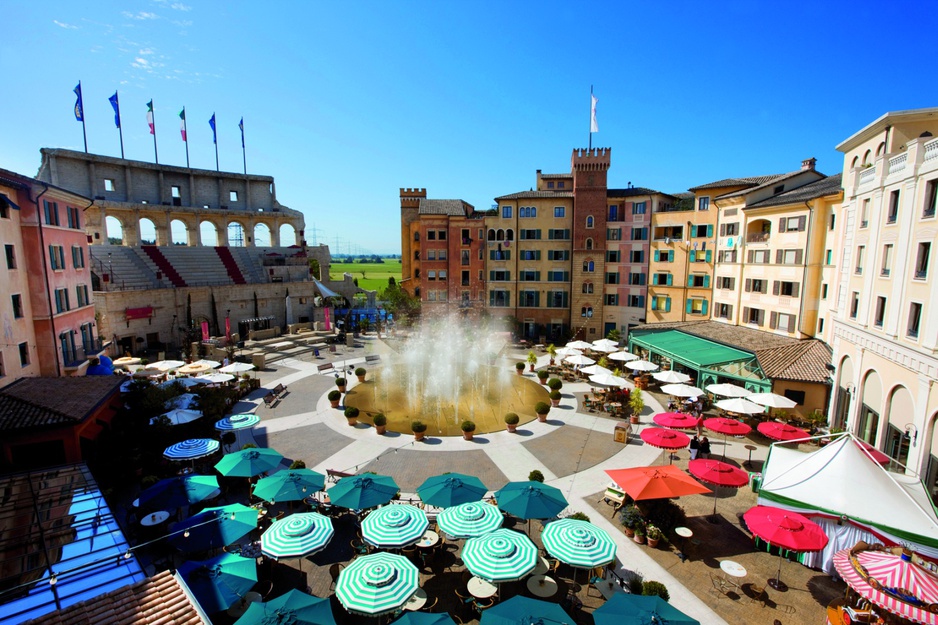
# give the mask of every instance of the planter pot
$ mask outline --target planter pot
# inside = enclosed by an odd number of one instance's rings
[[[536,372],[535,371],[535,366],[534,364],[530,364],[529,367],[529,371],[532,373]]]
[[[347,421],[349,426],[353,426],[354,427],[357,423],[357,417],[355,418],[348,418],[347,416]]]
[[[550,365],[553,366],[555,365],[555,359],[553,358],[551,358],[549,362]]]
[[[334,401],[330,400],[331,408],[335,409],[339,408],[341,400],[336,400]]]
[[[473,440],[473,436],[474,432],[469,432],[463,431],[463,436],[464,440],[470,441]]]
[[[423,432],[413,432],[415,441],[420,441],[424,440],[425,433]]]
[[[538,414],[537,417],[539,422],[546,422],[547,418],[547,414]]]
[[[365,382],[365,375],[361,375],[363,376],[357,376],[358,381],[361,383]]]
[[[630,423],[634,425],[638,425],[640,423],[639,416],[637,415],[631,415],[630,418]]]
[[[634,537],[635,533],[634,529],[633,529],[626,526],[625,525],[624,530],[625,533],[628,538],[632,538]]]
[[[517,429],[517,424],[506,424],[507,430],[510,433],[515,433]]]
[[[346,386],[337,386],[337,390],[342,393],[345,394],[346,392]]]
[[[384,435],[386,432],[386,425],[379,425],[381,426],[376,425],[375,428],[376,434],[380,435]]]
[[[560,405],[560,400],[558,399],[556,400],[552,399],[550,400],[552,408],[553,407],[556,407]]]
[[[636,533],[633,537],[632,539],[635,543],[639,544],[643,544],[647,541],[645,535]]]
[[[516,369],[516,374],[520,376],[523,375],[523,369]]]
[[[546,378],[539,378],[539,383],[542,385],[546,386],[548,379]]]
[[[661,539],[654,539],[648,538],[647,541],[647,545],[652,548],[656,548],[660,540]]]

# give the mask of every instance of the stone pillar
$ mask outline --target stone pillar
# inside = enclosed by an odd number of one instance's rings
[[[220,226],[216,220],[212,218],[211,222],[215,225],[216,229],[217,237],[217,246],[226,247],[229,245],[228,236],[227,223]]]
[[[273,224],[267,224],[270,229],[270,243],[271,247],[280,247],[280,227],[279,220],[275,220]]]
[[[200,224],[200,218],[196,216],[194,223],[187,223],[187,234],[188,246],[195,247],[202,246]]]

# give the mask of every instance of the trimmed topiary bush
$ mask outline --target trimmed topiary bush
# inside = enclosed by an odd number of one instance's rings
[[[345,408],[344,415],[345,413],[346,418],[353,419],[358,417],[360,413],[359,409],[353,406],[349,406]]]
[[[549,373],[546,370],[542,369],[536,372],[537,377],[541,380],[545,380],[549,377]]]
[[[472,421],[466,420],[461,423],[460,427],[463,432],[474,432],[476,428],[476,424]]]
[[[534,481],[543,483],[545,479],[543,473],[538,470],[532,470],[528,477],[529,481]]]
[[[561,399],[562,398],[562,394],[558,390],[554,390],[549,393],[549,395],[550,399],[556,401]]]
[[[366,369],[361,367],[355,369],[355,375],[358,376],[365,376],[366,374]]]
[[[306,468],[306,464],[304,461],[300,460],[296,460],[291,463],[289,469],[293,470],[296,469],[304,469]]]
[[[344,387],[348,384],[346,378],[340,377],[341,378],[336,378],[336,386],[342,388],[340,387]]]
[[[339,401],[341,398],[341,394],[338,390],[334,390],[329,392],[327,396],[330,401]]]
[[[642,587],[642,595],[649,596],[657,596],[666,601],[669,601],[669,592],[664,584],[657,581],[652,580],[643,582]]]
[[[549,413],[550,409],[549,403],[542,402],[538,402],[535,406],[534,410],[535,410],[536,414],[541,415],[545,415]]]
[[[559,391],[563,386],[563,381],[559,378],[551,378],[547,383],[548,388],[554,391]]]
[[[428,426],[420,420],[413,420],[411,426],[412,432],[418,433],[422,433],[426,431]]]
[[[377,413],[373,418],[373,424],[376,426],[383,426],[387,424],[387,417],[382,413]]]
[[[518,414],[511,412],[505,414],[504,420],[506,424],[511,425],[515,425],[519,423],[520,419]]]
[[[521,372],[522,371],[523,371],[525,367],[525,363],[523,362],[517,362],[515,366],[517,371]]]

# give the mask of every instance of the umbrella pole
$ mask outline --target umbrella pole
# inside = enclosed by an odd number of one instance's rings
[[[787,590],[787,585],[780,581],[780,575],[782,564],[783,559],[782,558],[781,549],[780,547],[779,560],[779,564],[776,578],[768,580],[768,585],[774,589],[783,592]]]

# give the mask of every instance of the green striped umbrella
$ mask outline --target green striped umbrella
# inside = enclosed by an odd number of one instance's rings
[[[254,488],[253,495],[259,498],[272,503],[279,501],[296,501],[301,500],[322,489],[325,483],[325,476],[309,469],[296,469],[282,470],[270,476],[259,479]]]
[[[524,534],[506,529],[500,529],[493,532],[467,540],[462,550],[462,559],[467,568],[473,575],[494,583],[518,580],[531,572],[538,564],[538,551],[533,542]]]
[[[391,613],[402,607],[417,590],[419,573],[415,565],[402,555],[386,553],[378,553],[355,558],[339,575],[335,588],[335,595],[348,612],[375,616]]]
[[[453,538],[469,538],[489,533],[501,527],[504,520],[502,513],[496,506],[479,502],[472,502],[444,509],[437,517],[437,523],[440,529]]]
[[[480,501],[488,490],[478,477],[456,473],[448,473],[428,478],[417,490],[417,494],[425,504],[445,508],[465,503]]]
[[[222,475],[228,477],[245,477],[249,478],[275,469],[283,459],[283,456],[273,449],[265,448],[249,448],[224,455],[215,466],[216,470]]]
[[[319,598],[294,589],[266,603],[251,603],[242,617],[235,621],[235,625],[336,625],[329,599]]]
[[[605,531],[586,521],[571,519],[561,519],[547,524],[541,535],[544,547],[549,554],[568,565],[579,568],[591,568],[601,566],[614,561],[616,553],[616,545]]]
[[[369,513],[362,522],[361,529],[363,540],[379,548],[400,548],[414,543],[421,538],[428,528],[429,522],[425,512],[414,506],[405,504],[384,506]]]
[[[335,534],[331,519],[317,513],[296,513],[275,522],[261,535],[261,547],[262,553],[275,559],[299,557],[303,557],[318,552],[326,546]]]
[[[354,510],[363,510],[387,503],[401,490],[391,477],[374,474],[364,474],[341,478],[328,492],[331,503],[337,506]]]

